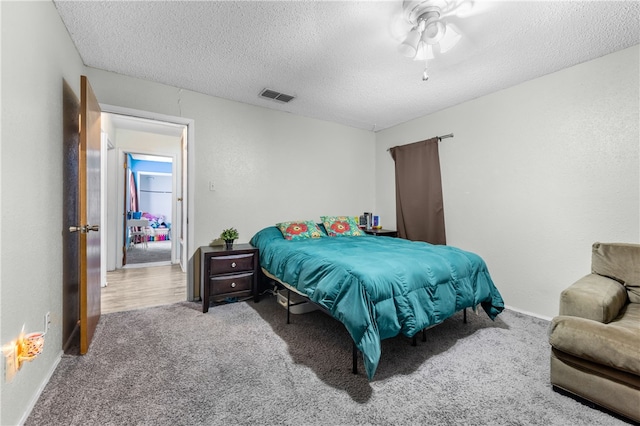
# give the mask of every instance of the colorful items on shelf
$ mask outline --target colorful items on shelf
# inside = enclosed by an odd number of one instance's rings
[[[156,235],[150,235],[148,239],[148,241],[164,241],[169,240],[169,235],[167,234],[160,234]]]

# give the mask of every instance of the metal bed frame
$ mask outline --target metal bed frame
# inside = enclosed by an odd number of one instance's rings
[[[261,267],[261,271],[265,277],[287,289],[287,310],[286,323],[290,325],[290,308],[308,302],[314,304],[318,309],[326,314],[331,316],[327,309],[315,303],[304,294],[298,291],[290,285],[281,281],[277,278]],[[352,373],[357,375],[358,355],[359,351],[354,341],[352,339]],[[304,300],[300,302],[291,302],[291,293],[292,291],[303,298]],[[422,329],[422,342],[426,342],[426,331],[431,328],[437,326],[438,324],[433,325]],[[463,308],[463,323],[467,324],[467,308]],[[417,339],[415,334],[412,338],[411,346],[417,346]]]

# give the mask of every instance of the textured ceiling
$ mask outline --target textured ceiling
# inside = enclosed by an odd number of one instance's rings
[[[410,60],[398,53],[397,47],[410,27],[402,20],[402,1],[201,1],[197,2],[105,1],[53,1],[85,64],[89,66],[219,97],[370,130],[380,130],[639,43],[640,39],[640,1],[476,1],[470,15],[465,17],[452,16],[448,20],[464,37],[454,49],[430,61],[428,83],[421,80],[424,63]],[[264,87],[295,96],[288,105],[262,99],[257,95]]]

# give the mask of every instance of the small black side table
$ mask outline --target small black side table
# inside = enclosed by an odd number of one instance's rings
[[[397,237],[397,231],[393,230],[383,229],[372,229],[368,230],[364,229],[363,231],[368,234],[371,235],[378,236],[382,236]]]
[[[257,284],[259,265],[259,256],[258,249],[248,244],[234,244],[232,248],[228,249],[223,246],[206,246],[200,247],[200,262],[201,272],[200,293],[203,303],[203,313],[208,312],[210,301],[221,301],[228,297],[237,298],[253,296],[254,301],[258,301]]]

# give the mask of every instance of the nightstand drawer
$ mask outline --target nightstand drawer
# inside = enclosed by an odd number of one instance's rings
[[[254,270],[254,253],[248,253],[250,254],[245,254],[225,256],[210,257],[210,266],[209,271],[211,275],[233,273],[237,272],[250,271]]]
[[[210,294],[212,297],[219,294],[235,293],[245,291],[251,292],[254,276],[254,272],[249,273],[228,275],[216,276],[210,276]]]

